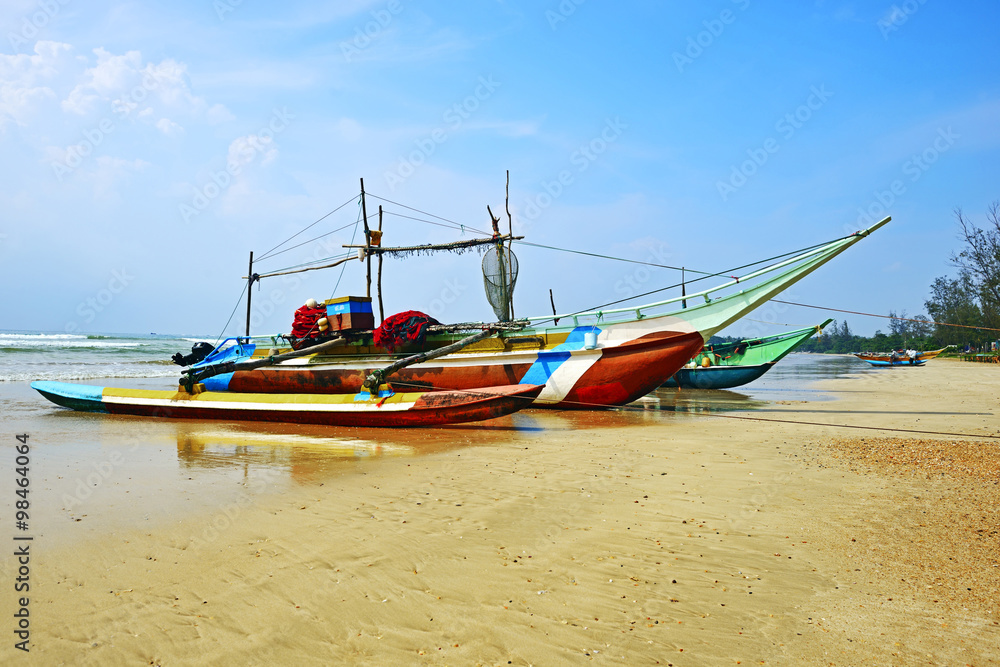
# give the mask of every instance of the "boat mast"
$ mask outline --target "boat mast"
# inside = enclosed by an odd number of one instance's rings
[[[681,270],[682,272],[682,281],[681,285],[682,291],[682,297],[686,296],[685,273],[685,269],[683,266]],[[682,300],[682,308],[687,309],[687,304],[686,300]]]
[[[363,178],[360,179],[361,189],[361,200],[365,237],[366,269],[366,297],[371,298],[371,261],[370,250],[371,244],[370,235],[370,231],[367,218],[365,192]]]
[[[249,257],[248,276],[247,299],[247,308],[245,334],[249,340],[250,334],[251,308],[252,287],[255,277],[252,270],[253,262],[253,253],[251,250]]]
[[[384,319],[384,314],[382,296],[382,272],[383,256],[380,252],[378,256],[377,279],[377,293],[379,310],[380,326]],[[381,204],[379,206],[379,216],[378,229],[380,238],[379,242],[381,245],[381,238],[383,215],[383,208]]]
[[[506,172],[506,184],[505,207],[508,217],[509,229],[508,252],[512,257],[512,246],[513,240],[512,223],[512,219],[509,207],[509,168]],[[508,300],[509,306],[509,317],[510,321],[514,321],[513,292],[511,287]],[[512,265],[512,261],[508,261],[509,280],[507,282],[508,287],[513,284]]]

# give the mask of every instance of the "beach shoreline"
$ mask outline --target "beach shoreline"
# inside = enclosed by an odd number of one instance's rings
[[[344,440],[355,455],[331,460],[328,444],[301,440],[321,433],[278,427],[250,432],[229,428],[93,419],[72,458],[82,472],[95,454],[109,457],[143,429],[142,461],[120,466],[83,505],[89,517],[116,515],[71,539],[55,539],[67,511],[53,509],[49,536],[33,544],[30,653],[24,654],[7,642],[0,652],[29,664],[83,663],[220,664],[575,664],[590,660],[624,664],[993,664],[1000,661],[1000,563],[996,537],[997,441],[907,431],[1000,436],[1000,420],[992,410],[1000,379],[991,366],[937,359],[923,368],[897,369],[822,382],[818,386],[836,401],[779,401],[749,412],[646,414],[526,412],[483,426]],[[138,526],[119,489],[136,492],[132,476],[160,475],[161,486],[134,506],[163,497],[167,511]],[[44,470],[39,489],[65,502],[66,484]],[[11,619],[17,602],[12,591],[0,598],[0,616]],[[8,556],[1,560],[4,581],[11,581],[16,563]],[[83,423],[73,417],[60,433],[68,439]],[[16,413],[5,418],[5,430],[23,427]]]

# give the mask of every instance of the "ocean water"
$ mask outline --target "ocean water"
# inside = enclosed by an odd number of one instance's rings
[[[193,344],[200,341],[215,342],[215,338],[148,334],[77,334],[0,330],[0,382],[21,382],[38,380],[81,381],[102,378],[156,378],[179,377],[180,368],[169,359],[175,352],[189,353]]]

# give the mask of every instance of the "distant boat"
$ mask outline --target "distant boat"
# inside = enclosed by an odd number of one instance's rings
[[[269,394],[204,391],[196,392],[111,388],[50,381],[36,381],[30,385],[53,403],[79,411],[187,419],[219,419],[301,423],[335,426],[400,427],[434,426],[484,420],[507,415],[530,405],[542,390],[542,386],[527,384],[490,387],[464,391],[407,392],[381,391],[375,394]]]
[[[781,359],[810,337],[821,332],[833,319],[829,319],[819,325],[808,327],[777,335],[706,347],[683,368],[678,371],[661,386],[668,387],[711,389],[725,389],[740,386],[756,380],[769,370]]]
[[[855,353],[854,356],[876,367],[891,366],[922,366],[928,361],[936,357],[947,349],[947,347],[932,351],[920,352],[913,350],[894,351],[890,353]]]

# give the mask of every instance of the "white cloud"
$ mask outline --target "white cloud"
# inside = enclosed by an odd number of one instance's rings
[[[156,123],[156,127],[164,134],[168,136],[175,136],[183,134],[184,130],[182,126],[167,118],[162,118]]]
[[[71,47],[67,44],[52,42],[37,42],[33,55],[22,54],[10,55],[0,54],[0,129],[12,121],[20,125],[27,124],[43,101],[56,98],[56,94],[52,87],[60,69],[70,60]]]
[[[260,164],[265,165],[277,158],[278,150],[272,139],[266,137],[262,138],[256,135],[249,135],[245,137],[239,137],[230,144],[228,152],[228,164],[248,165],[259,155],[264,156]]]
[[[236,117],[222,104],[215,104],[208,109],[206,113],[207,120],[212,124],[219,124],[235,120]]]
[[[158,99],[162,105],[177,111],[193,112],[204,108],[206,102],[191,93],[186,80],[186,66],[171,59],[166,59],[157,64],[149,62],[143,63],[141,52],[133,50],[121,55],[115,55],[102,48],[98,48],[93,50],[97,57],[97,64],[85,70],[82,77],[62,103],[63,111],[84,115],[91,112],[100,105],[107,103],[118,114],[125,115],[142,105],[148,105],[152,99]]]

